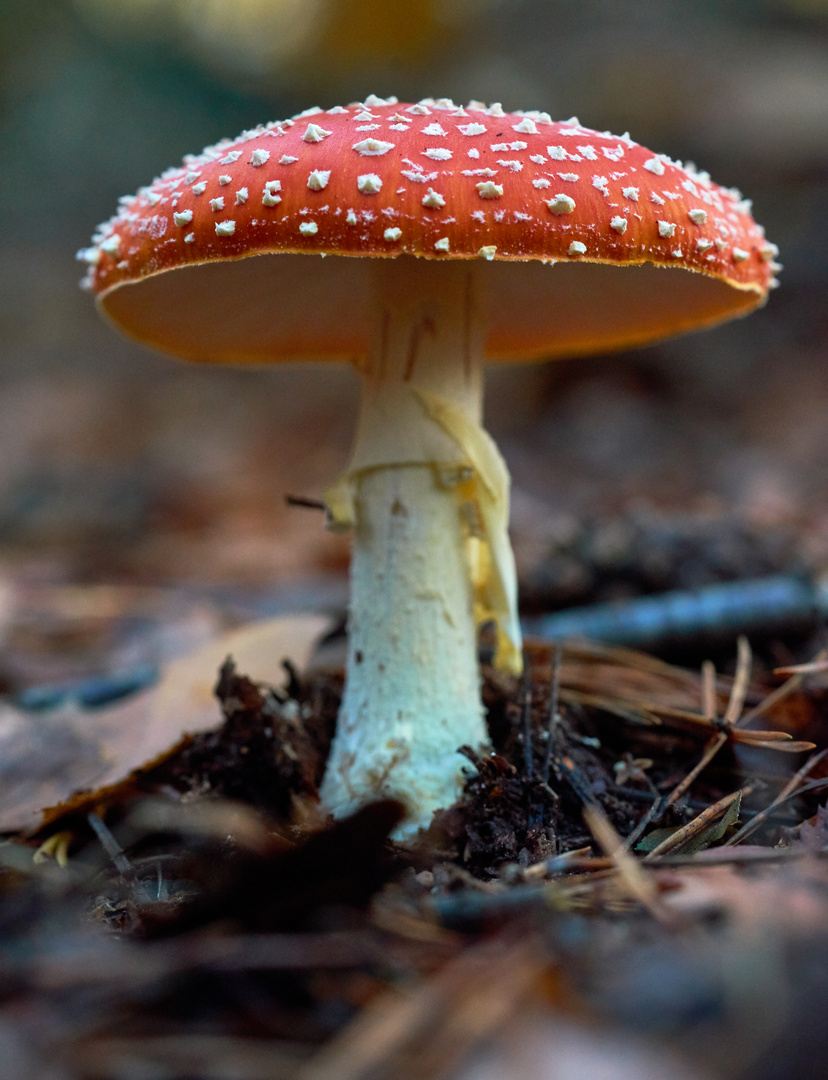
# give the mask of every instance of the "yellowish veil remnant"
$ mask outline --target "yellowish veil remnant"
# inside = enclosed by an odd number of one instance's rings
[[[351,461],[341,478],[324,494],[332,529],[345,532],[354,526],[356,517],[356,492],[360,475],[370,470],[411,465],[428,465],[445,473],[452,472],[457,480],[451,486],[458,503],[458,513],[466,524],[468,565],[473,594],[474,614],[477,626],[492,620],[496,628],[495,666],[505,672],[519,674],[522,669],[521,635],[516,605],[516,572],[508,531],[510,477],[505,462],[491,437],[482,426],[445,398],[427,389],[408,387],[396,389],[407,396],[411,405],[420,413],[421,448],[400,454],[399,428],[383,437],[382,428],[375,428],[367,438],[361,434]],[[459,452],[453,460],[445,460],[446,442],[445,435]]]

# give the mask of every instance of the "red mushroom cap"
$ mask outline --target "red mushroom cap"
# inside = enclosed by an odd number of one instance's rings
[[[85,257],[91,264],[87,281],[114,322],[142,341],[191,360],[262,363],[295,358],[346,359],[366,353],[369,332],[370,274],[364,261],[283,258],[289,254],[486,260],[489,327],[486,356],[504,359],[529,359],[603,351],[635,345],[744,314],[763,302],[773,281],[775,246],[766,241],[740,192],[713,184],[708,175],[639,146],[628,137],[585,129],[575,118],[559,124],[540,112],[510,113],[474,102],[462,109],[446,99],[409,104],[371,96],[362,104],[306,112],[290,120],[260,127],[207,149],[120,202],[119,213],[100,229]],[[568,262],[566,270],[548,271],[552,262]],[[661,267],[697,272],[660,274]]]

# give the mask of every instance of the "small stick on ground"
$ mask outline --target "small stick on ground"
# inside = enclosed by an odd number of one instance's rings
[[[715,666],[711,660],[705,660],[702,664],[701,674],[702,678],[702,685],[701,689],[703,714],[706,718],[712,721],[717,717],[717,704],[716,673]]]
[[[627,851],[631,851],[649,826],[655,821],[659,819],[664,811],[666,805],[662,797],[656,797],[632,831],[627,836],[624,841],[624,846]]]
[[[799,688],[807,675],[824,671],[828,666],[828,653],[824,650],[820,650],[812,661],[806,664],[775,669],[774,674],[789,674],[789,678],[766,697],[743,717],[743,722],[746,724],[763,714]]]
[[[815,674],[824,672],[828,672],[828,659],[824,650],[821,650],[813,660],[804,664],[779,667],[774,669],[774,674],[801,675]]]
[[[151,903],[151,898],[145,886],[139,879],[134,867],[101,817],[94,811],[90,811],[87,815],[87,820],[107,854],[123,879],[130,885],[134,892],[134,899],[139,903]]]
[[[555,763],[574,792],[585,806],[595,805],[595,797],[587,774],[568,756],[564,756]]]
[[[753,789],[746,787],[726,796],[706,809],[690,822],[673,833],[646,855],[644,861],[652,861],[682,846],[691,840],[724,814],[731,804],[741,797],[746,796]]]
[[[773,801],[763,810],[757,813],[753,820],[747,823],[732,837],[727,840],[724,846],[731,846],[741,842],[753,833],[760,825],[764,823],[777,807],[794,795],[800,785],[805,778],[828,753],[828,748],[812,755],[798,771],[791,777],[786,785]]]
[[[728,736],[724,733],[719,733],[710,740],[706,745],[701,759],[685,777],[673,790],[668,797],[665,804],[665,808],[674,804],[681,798],[693,783],[728,741]]]
[[[289,506],[325,511],[327,510],[326,504],[321,500],[308,497],[286,494],[284,498],[285,503]]]
[[[671,926],[676,926],[678,922],[677,915],[663,903],[654,880],[644,870],[640,861],[634,858],[626,849],[622,840],[601,808],[595,804],[584,806],[583,813],[587,825],[605,854],[612,860],[629,893],[643,905],[661,923]]]
[[[664,805],[665,809],[677,802],[728,741],[728,735],[721,731],[707,742],[702,757],[696,765],[674,789],[667,798]],[[716,720],[717,705],[715,666],[708,660],[702,663],[702,705],[705,718],[712,723]]]
[[[746,717],[742,715],[749,686],[752,664],[752,656],[750,646],[746,637],[740,635],[737,641],[737,661],[735,674],[730,696],[724,717],[724,723],[727,728],[733,728],[741,722],[745,723]]]
[[[572,865],[579,859],[589,857],[591,853],[591,847],[581,847],[531,865],[522,870],[522,877],[526,882],[558,873],[568,872]]]

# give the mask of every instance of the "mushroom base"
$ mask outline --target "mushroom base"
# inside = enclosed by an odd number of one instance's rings
[[[427,824],[434,810],[451,805],[460,794],[462,757],[457,751],[460,745],[479,746],[487,741],[479,688],[475,622],[464,535],[455,494],[444,486],[437,468],[416,465],[368,471],[361,476],[356,497],[356,525],[354,537],[347,682],[328,769],[321,790],[323,805],[339,817],[372,799],[390,797],[402,800],[410,813],[397,835],[402,837]]]

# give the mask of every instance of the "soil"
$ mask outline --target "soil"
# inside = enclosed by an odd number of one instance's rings
[[[770,677],[707,680],[720,716],[739,706],[736,723],[708,720],[687,705],[704,690],[699,675],[626,650],[530,643],[522,682],[486,672],[484,691],[493,751],[483,756],[467,747],[468,777],[462,801],[440,815],[414,848],[386,839],[403,812],[396,802],[377,803],[333,825],[320,819],[315,797],[341,693],[340,671],[289,672],[285,690],[254,683],[226,661],[216,683],[224,724],[185,741],[173,756],[102,797],[51,815],[49,834],[72,837],[68,870],[26,862],[20,838],[2,847],[0,946],[7,960],[0,996],[0,1039],[9,1039],[15,1016],[49,1038],[9,1044],[19,1075],[56,1077],[382,1077],[495,1076],[505,1053],[519,1076],[560,1075],[534,1071],[550,1038],[580,1047],[579,1068],[593,1070],[607,1034],[620,1031],[632,1064],[615,1075],[713,1077],[823,1076],[812,1030],[828,1001],[827,923],[828,769],[805,736],[816,732],[825,746],[825,689],[800,683],[773,704]],[[811,766],[774,813],[760,816],[787,788],[757,715],[763,729],[785,732]],[[665,855],[646,856],[657,828],[676,835],[726,795],[742,791],[737,814],[713,814],[713,822]],[[779,1007],[780,985],[794,1006],[776,1016],[757,1058],[754,1013]],[[669,803],[669,797],[720,734],[723,746],[700,777]],[[759,825],[746,846],[726,844],[753,821]],[[593,701],[579,698],[579,680],[591,686]]]

